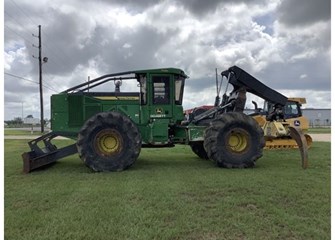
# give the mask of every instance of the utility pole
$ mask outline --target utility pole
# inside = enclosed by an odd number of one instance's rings
[[[39,44],[37,48],[39,49],[39,56],[37,57],[33,56],[33,57],[38,59],[39,61],[39,83],[40,101],[40,115],[41,133],[44,133],[44,117],[43,98],[43,94],[42,75],[42,56],[41,31],[41,25],[38,25],[39,32],[38,36],[37,36],[33,34],[33,36],[38,38],[39,42]],[[47,62],[48,59],[45,57],[44,59],[43,57],[43,62]],[[32,45],[35,47],[37,46]]]

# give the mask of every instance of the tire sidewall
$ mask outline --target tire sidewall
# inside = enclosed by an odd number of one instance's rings
[[[139,155],[141,142],[136,140],[136,136],[134,139],[134,135],[140,135],[137,127],[129,118],[118,112],[103,112],[96,115],[87,120],[79,133],[83,135],[82,146],[78,150],[82,159],[86,165],[95,171],[121,171],[131,166]],[[96,146],[97,136],[101,131],[107,129],[111,129],[119,133],[122,139],[122,146],[119,152],[112,155],[106,156],[97,152]]]
[[[263,131],[255,120],[251,117],[239,112],[231,112],[229,113],[225,113],[212,121],[210,126],[206,130],[204,143],[206,151],[210,159],[214,160],[218,166],[232,168],[230,167],[245,168],[254,166],[256,160],[262,156],[263,148],[265,144]],[[237,151],[232,150],[232,149],[228,142],[229,137],[232,131],[238,132],[245,136],[247,145],[245,149]]]
[[[217,141],[218,147],[218,154],[224,159],[226,164],[241,165],[245,164],[249,165],[254,162],[249,160],[252,159],[255,153],[255,148],[258,149],[258,145],[260,144],[259,137],[257,130],[245,122],[240,123],[236,122],[232,124],[226,125],[225,127],[219,130]],[[247,148],[240,152],[234,152],[229,145],[228,141],[231,131],[240,132],[246,135],[247,141]]]

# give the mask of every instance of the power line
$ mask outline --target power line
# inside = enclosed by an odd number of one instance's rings
[[[5,24],[4,26],[9,30],[16,34],[18,36],[22,38],[32,44],[33,44],[31,41],[26,38],[15,31]]]
[[[29,79],[15,75],[10,73],[4,72],[4,74],[15,78],[21,79],[25,81],[31,82],[37,84],[39,84],[39,82],[31,80],[32,79]],[[57,93],[58,93],[55,89],[51,89],[53,88],[47,86],[43,84],[43,88],[44,87],[48,89]]]
[[[55,63],[60,67],[62,68],[67,65],[63,62],[66,62],[67,58],[63,57],[59,57],[62,55],[57,54],[57,52],[63,52],[63,55],[65,55],[66,53],[60,49],[61,48],[56,47],[56,50],[53,50],[51,46],[47,46],[44,42],[42,45],[52,52],[54,57],[55,56],[58,60],[59,61],[52,61]],[[28,20],[35,25],[39,25],[35,23],[29,15],[12,0],[11,1],[16,8],[20,11],[22,16],[23,16]],[[5,10],[4,13],[14,21],[19,26],[23,26],[26,24],[21,24],[18,19],[20,18],[16,17],[14,17]],[[32,42],[27,39],[24,35],[20,34],[12,29],[6,24],[5,24],[7,28],[20,37],[29,42],[32,44],[34,44]],[[29,31],[30,30],[24,29],[25,31]],[[42,32],[45,34],[47,33]],[[18,11],[15,12],[18,13]]]
[[[10,27],[5,24],[4,26],[13,33],[15,34],[24,40],[25,40],[31,44],[33,47],[34,45],[34,43],[33,42],[29,40],[25,37],[14,30],[10,28]],[[41,44],[44,46],[52,52],[57,59],[58,57],[59,62],[64,62],[63,60],[59,58],[59,56],[55,54],[55,51],[51,51],[53,50],[44,44]],[[55,64],[62,68],[62,67],[66,65],[62,64],[64,65],[60,65],[57,61],[53,61]]]
[[[51,51],[47,53],[49,54],[47,55],[50,55],[50,52],[53,53],[53,57],[54,56],[63,64],[61,65],[57,62],[59,61],[54,61],[55,59],[56,58],[51,59],[53,58],[48,59],[57,65],[61,68],[65,67],[64,60],[65,59],[67,58],[62,59],[57,53],[56,55],[56,52],[50,47],[49,47],[43,43],[42,42],[42,46],[46,47],[49,50]],[[56,47],[58,51],[60,51],[59,48]]]
[[[38,82],[37,81],[33,81],[33,80],[18,76],[10,73],[4,72],[5,75],[7,75],[17,78],[27,81],[32,82],[38,84]]]
[[[33,45],[35,45],[32,42],[25,38],[21,35],[16,32],[8,27],[9,26],[5,26],[10,30],[17,35],[25,40],[29,42]],[[7,75],[9,75],[13,77],[16,77],[22,79],[26,81],[31,81],[29,82],[38,83],[33,81],[32,80],[23,78],[12,74],[7,73]],[[49,89],[55,92],[60,92],[58,91],[53,88],[48,85],[50,84],[43,83],[43,85],[44,87]],[[63,67],[61,66],[60,66],[55,60],[54,63],[60,67]]]
[[[21,31],[20,31],[20,34],[16,31],[12,29],[9,25],[5,23],[4,25],[10,30],[18,36],[24,39],[30,43],[33,44],[28,38],[27,38],[23,36],[27,34],[22,35],[25,32]],[[21,24],[18,20],[18,18],[16,18],[11,15],[5,10],[4,11],[5,15],[6,15],[12,19],[17,25],[13,27],[17,27],[21,30],[22,28],[20,27],[25,26],[25,24]],[[27,28],[23,28],[23,30],[27,33],[28,33],[28,36],[31,37],[31,33]]]
[[[70,57],[66,51],[63,51],[63,49],[59,47],[55,46],[56,49],[59,54],[60,52],[60,55],[56,54],[52,49],[50,49],[50,47],[45,46],[44,43],[42,45],[46,47],[54,53],[55,56],[59,58],[58,59],[63,63],[65,59],[66,62]],[[42,31],[42,34],[45,35],[46,40],[49,41],[50,41],[50,38],[48,34],[47,35],[45,31]],[[64,55],[66,57],[63,57]],[[58,56],[63,56],[61,57]]]
[[[30,16],[26,14],[15,2],[16,1],[11,0],[11,1],[15,6],[17,8],[28,18],[31,22],[32,23],[35,25],[39,25],[37,24],[29,17]]]
[[[15,18],[11,15],[5,10],[4,11],[5,15],[6,15],[16,22],[18,25],[18,26],[22,27],[20,26],[24,26],[16,19],[18,18]],[[29,31],[25,29],[27,28],[23,28],[27,31]]]
[[[49,74],[44,72],[43,75],[44,73],[44,80],[48,80],[43,82],[43,86],[47,86],[53,89],[55,89],[53,90],[58,93],[59,92],[60,92],[59,90],[54,90],[57,89],[59,88],[57,88],[51,87],[50,83],[51,85],[53,81],[52,80],[52,76]]]

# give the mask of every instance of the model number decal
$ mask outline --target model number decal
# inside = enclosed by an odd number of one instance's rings
[[[164,114],[154,114],[149,116],[152,118],[163,118],[167,116]]]

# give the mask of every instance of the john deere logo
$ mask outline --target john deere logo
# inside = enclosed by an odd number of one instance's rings
[[[294,122],[294,126],[300,126],[300,121],[299,120],[295,120]]]
[[[163,113],[163,109],[159,108],[156,109],[156,114],[162,114]]]

